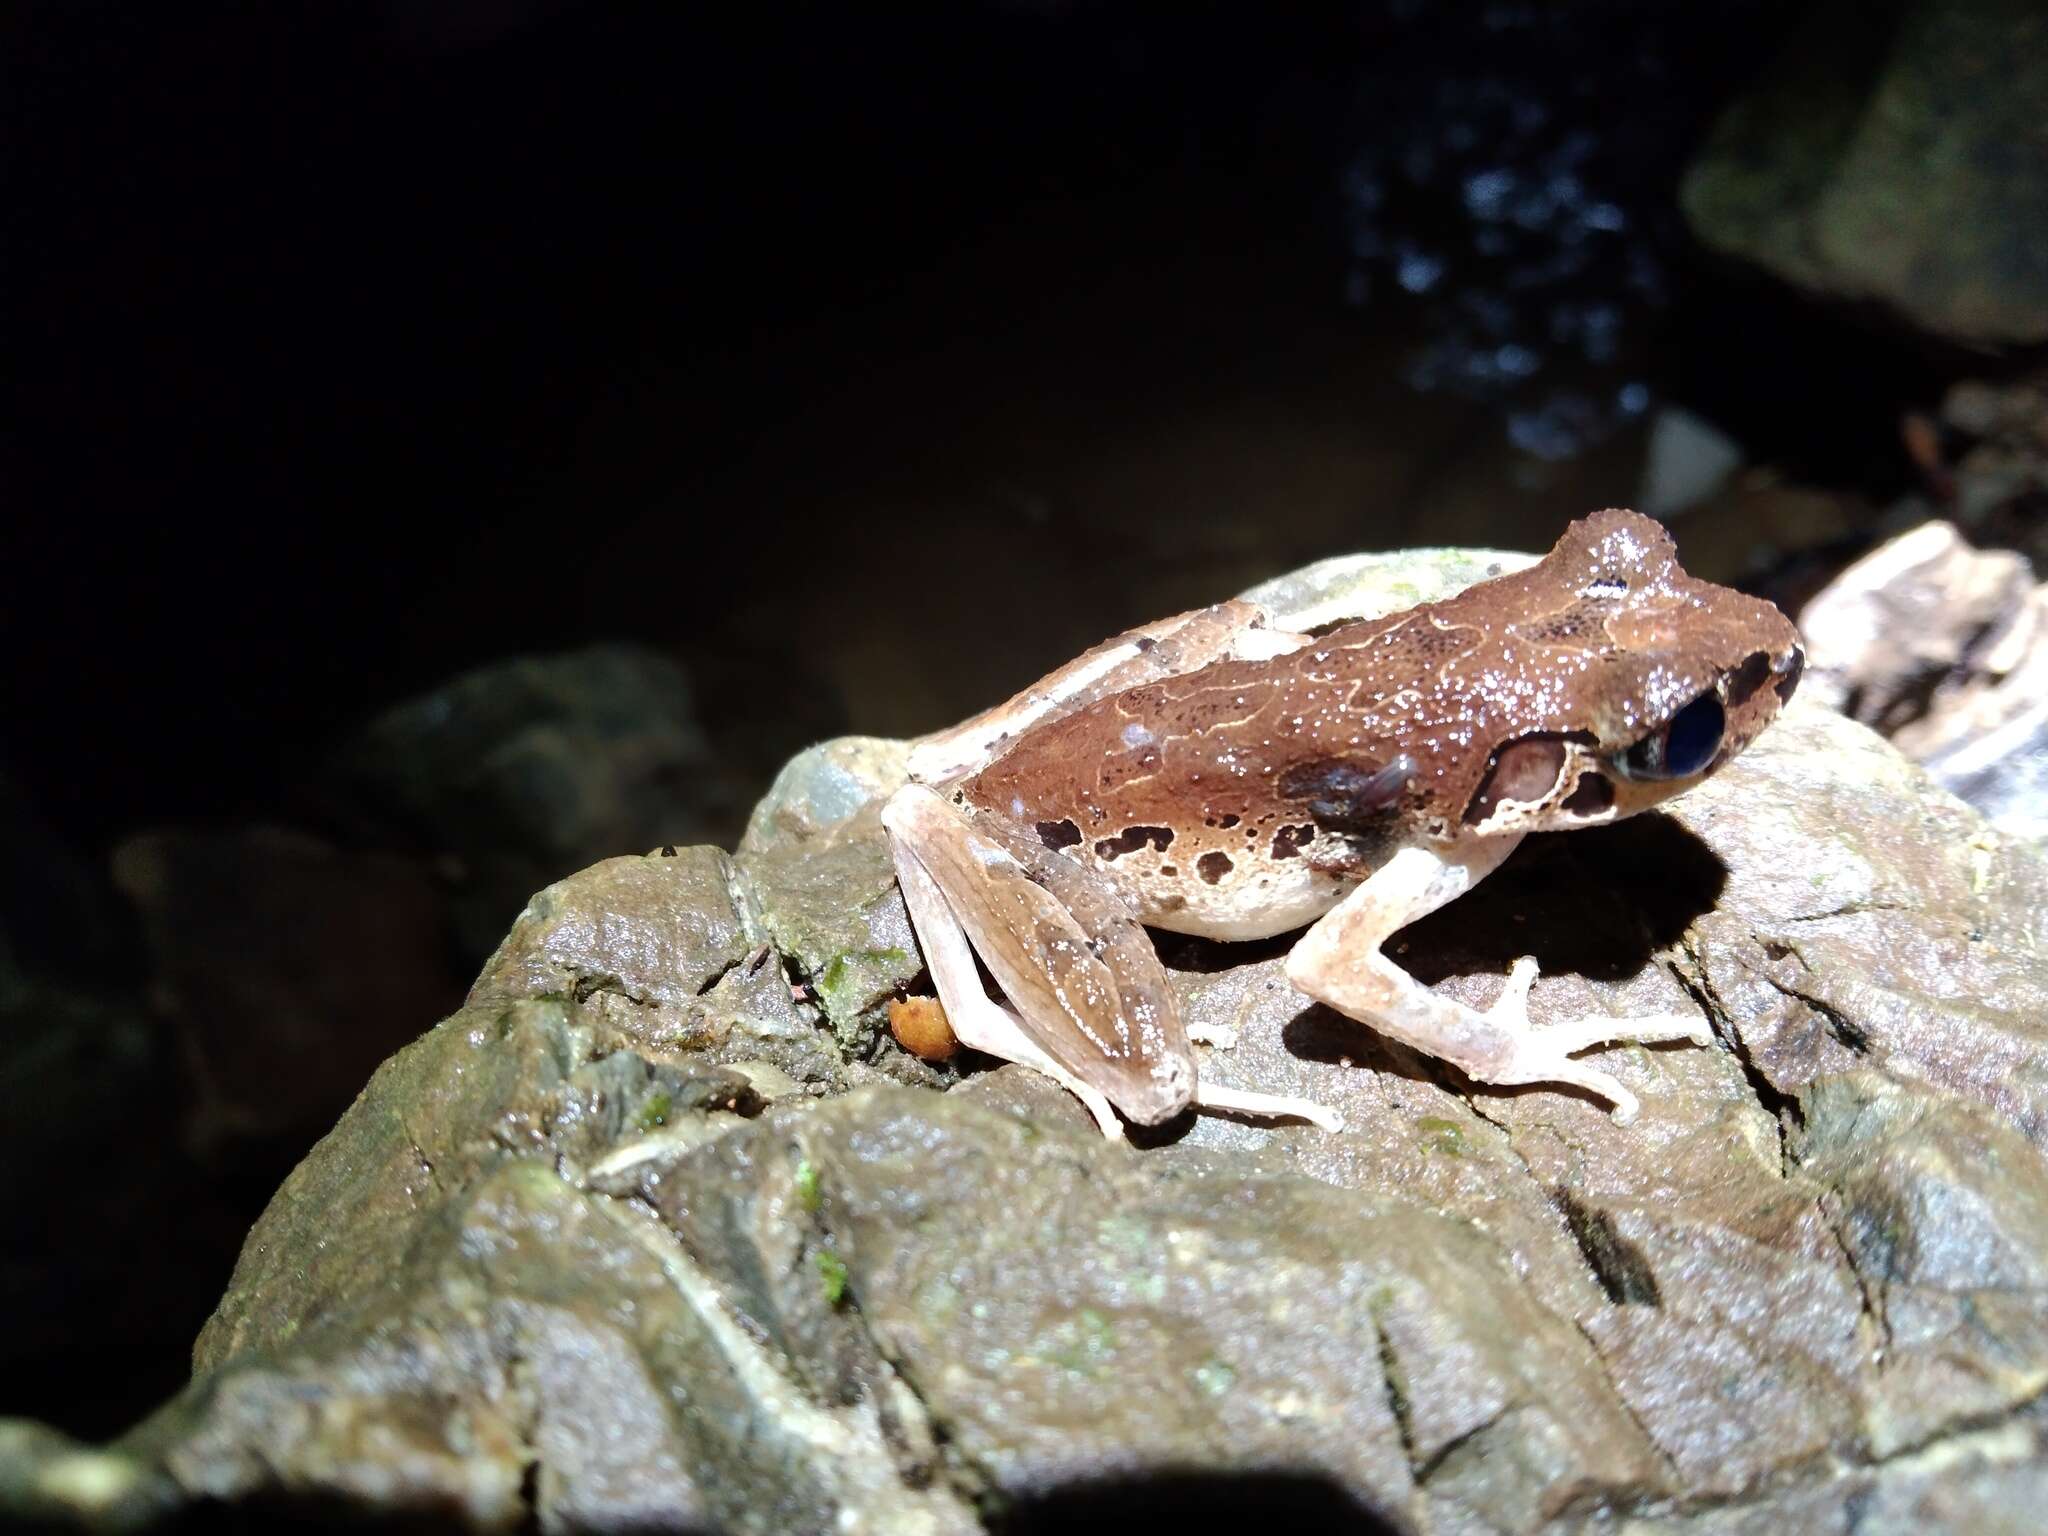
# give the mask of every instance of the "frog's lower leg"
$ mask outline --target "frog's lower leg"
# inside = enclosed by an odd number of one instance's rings
[[[929,788],[912,784],[894,795],[883,812],[900,884],[930,971],[958,1038],[971,1046],[1047,1073],[1084,1099],[1107,1134],[1122,1135],[1111,1106],[1139,1123],[1158,1124],[1195,1103],[1249,1114],[1298,1116],[1333,1129],[1341,1124],[1331,1112],[1306,1100],[1202,1085],[1168,979],[1144,931],[1116,891],[1101,875],[1046,848],[1030,832],[988,812],[969,817]],[[984,960],[1008,1002],[997,1005],[984,991],[975,956]]]
[[[1456,859],[1421,848],[1403,849],[1308,931],[1287,958],[1288,978],[1299,990],[1424,1052],[1450,1062],[1477,1080],[1501,1085],[1563,1083],[1581,1087],[1612,1102],[1618,1123],[1634,1119],[1638,1100],[1614,1076],[1572,1059],[1572,1053],[1606,1042],[1687,1039],[1705,1045],[1713,1039],[1706,1021],[1695,1014],[1626,1018],[1588,1017],[1538,1028],[1527,1017],[1527,997],[1538,968],[1529,956],[1516,961],[1499,998],[1483,1012],[1436,994],[1382,955],[1383,942],[1402,927],[1460,895],[1499,865],[1520,839],[1487,839]]]
[[[1032,1068],[1055,1080],[1081,1100],[1105,1136],[1114,1140],[1123,1138],[1122,1123],[1105,1095],[1065,1070],[1031,1040],[1013,1011],[987,996],[966,935],[936,884],[915,858],[901,852],[896,859],[899,883],[928,969],[956,1038],[972,1048]]]

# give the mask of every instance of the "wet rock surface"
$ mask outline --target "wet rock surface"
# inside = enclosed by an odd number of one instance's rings
[[[1068,1096],[1026,1070],[961,1060],[938,1074],[888,1044],[880,1005],[919,980],[871,813],[901,761],[889,743],[831,742],[791,764],[734,857],[701,847],[606,860],[533,899],[459,1011],[390,1059],[271,1202],[195,1351],[192,1387],[118,1442],[90,1449],[20,1424],[0,1425],[0,1501],[17,1514],[135,1521],[202,1501],[428,1516],[488,1529],[1037,1530],[1151,1498],[1200,1530],[1246,1519],[1245,1489],[1418,1531],[2031,1530],[2048,1482],[2048,1052],[2047,869],[1863,728],[1800,700],[1737,764],[1660,816],[1528,843],[1494,878],[1396,939],[1396,956],[1431,985],[1485,1003],[1517,954],[1541,960],[1532,1016],[1702,1008],[1720,1042],[1600,1052],[1645,1105],[1630,1127],[1568,1092],[1480,1088],[1291,992],[1275,945],[1163,944],[1189,1018],[1237,1031],[1234,1047],[1200,1047],[1202,1071],[1230,1084],[1314,1095],[1345,1111],[1343,1134],[1205,1115],[1105,1143]]]

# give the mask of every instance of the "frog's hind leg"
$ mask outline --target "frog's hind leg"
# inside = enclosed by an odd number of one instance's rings
[[[1194,1103],[1251,1114],[1300,1116],[1334,1129],[1339,1123],[1330,1112],[1307,1101],[1203,1085],[1168,981],[1150,942],[1115,886],[1099,873],[1046,849],[1030,832],[998,815],[964,813],[930,788],[912,784],[893,796],[883,813],[902,888],[930,973],[959,1038],[980,1050],[1045,1071],[1084,1099],[1107,1134],[1121,1134],[1110,1105],[1138,1123],[1159,1124]],[[974,960],[979,954],[1007,998],[1007,1007],[988,998]]]
[[[1527,999],[1538,965],[1526,955],[1514,963],[1500,997],[1484,1013],[1439,995],[1396,966],[1380,952],[1383,942],[1402,927],[1454,899],[1499,865],[1520,839],[1511,836],[1486,839],[1455,858],[1418,847],[1403,849],[1312,927],[1287,956],[1288,979],[1301,991],[1422,1051],[1452,1063],[1476,1080],[1503,1085],[1563,1083],[1581,1087],[1612,1102],[1616,1120],[1624,1124],[1637,1114],[1638,1100],[1616,1077],[1573,1059],[1573,1053],[1608,1042],[1689,1040],[1704,1045],[1713,1041],[1707,1020],[1697,1014],[1615,1018],[1593,1016],[1536,1028],[1527,1016]]]
[[[1014,1010],[986,996],[967,934],[948,906],[938,886],[920,862],[897,844],[896,861],[899,884],[933,983],[955,1036],[968,1047],[1029,1067],[1057,1081],[1080,1099],[1107,1138],[1122,1139],[1122,1124],[1106,1096],[1058,1064],[1032,1041]]]

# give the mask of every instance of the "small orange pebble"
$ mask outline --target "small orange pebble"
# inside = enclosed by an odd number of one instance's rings
[[[948,1059],[957,1051],[959,1043],[949,1023],[942,1005],[936,998],[913,997],[905,999],[892,999],[888,1005],[888,1019],[892,1034],[900,1045],[923,1060],[936,1062]]]

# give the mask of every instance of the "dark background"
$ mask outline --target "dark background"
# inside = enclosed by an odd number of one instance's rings
[[[1878,496],[1906,479],[1895,421],[1937,388],[1944,362],[1707,260],[1678,225],[1672,189],[1714,113],[1765,61],[1797,7],[1372,3],[718,7],[360,1],[343,4],[23,5],[6,25],[8,380],[0,765],[10,801],[6,934],[21,969],[147,1000],[150,967],[104,881],[109,850],[139,829],[292,819],[296,786],[374,713],[478,663],[600,639],[640,639],[687,666],[708,740],[756,786],[789,750],[837,730],[906,734],[960,718],[1119,627],[1217,597],[1326,553],[1425,542],[1546,547],[1567,516],[1634,498],[1648,420],[1665,401],[1688,403],[1797,476]],[[94,1153],[8,1152],[20,1204],[8,1284],[42,1341],[16,1357],[0,1407],[104,1435],[171,1390],[250,1217],[318,1130],[193,1151],[176,1049],[142,1043],[151,1095],[93,1123]],[[1473,175],[1503,167],[1555,193],[1489,250],[1473,217]]]

